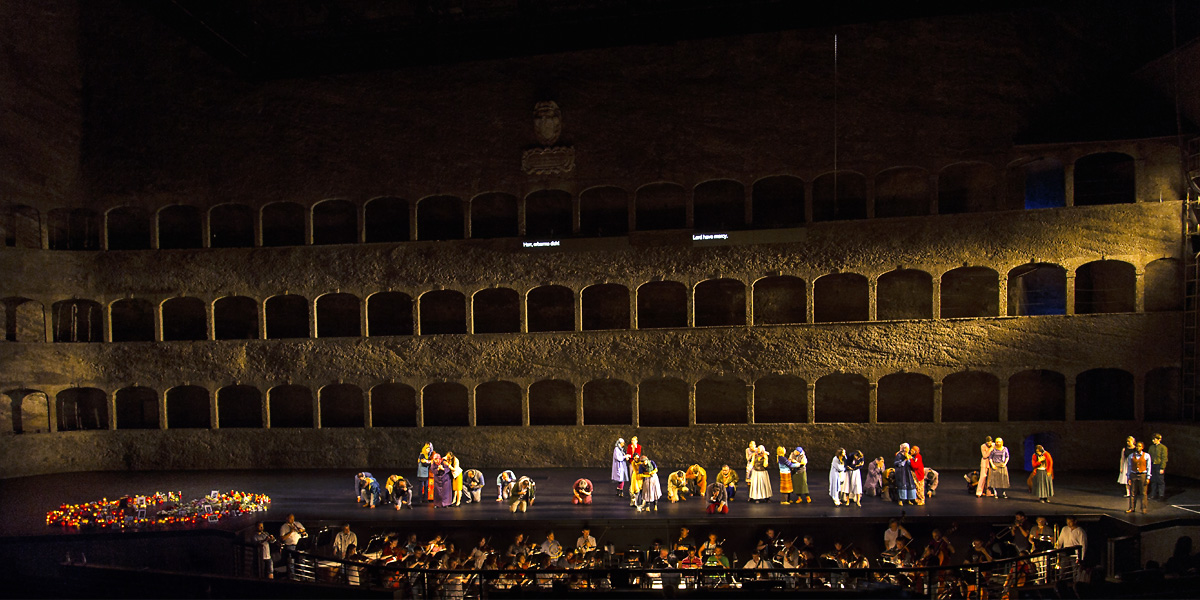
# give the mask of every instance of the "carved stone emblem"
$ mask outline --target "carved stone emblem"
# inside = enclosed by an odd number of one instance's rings
[[[522,168],[525,173],[531,175],[551,175],[568,173],[573,170],[575,158],[574,148],[569,146],[554,146],[561,136],[562,130],[562,114],[557,104],[553,100],[536,103],[534,110],[534,132],[538,142],[544,147],[527,149],[522,155]]]
[[[535,115],[534,124],[535,135],[540,143],[545,146],[553,146],[559,139],[562,129],[562,119],[561,110],[555,102],[551,101],[538,102],[534,108]]]

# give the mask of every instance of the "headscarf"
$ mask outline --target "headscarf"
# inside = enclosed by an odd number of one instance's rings
[[[784,456],[785,452],[785,448],[782,446],[778,446],[776,451],[776,455],[781,457]]]
[[[433,453],[433,447],[431,442],[426,442],[421,451],[421,457],[429,458]]]
[[[615,444],[615,446],[622,446],[625,444],[625,440],[622,438],[618,438],[618,439]]]

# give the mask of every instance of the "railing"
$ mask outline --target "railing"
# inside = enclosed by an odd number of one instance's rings
[[[968,598],[1011,597],[1014,593],[1074,586],[1080,570],[1076,548],[1039,552],[1028,556],[981,563],[927,567],[890,565],[867,568],[740,569],[736,568],[664,569],[619,566],[603,569],[536,569],[532,567],[491,570],[406,569],[391,565],[349,562],[297,551],[283,550],[278,572],[282,578],[285,564],[290,580],[338,586],[359,586],[368,590],[392,592],[396,598],[479,599],[541,593],[559,595],[570,591],[605,590],[662,590],[665,596],[679,590],[741,590],[751,592],[771,590],[876,590],[889,588],[928,598]],[[243,545],[241,565],[253,564],[259,546]]]

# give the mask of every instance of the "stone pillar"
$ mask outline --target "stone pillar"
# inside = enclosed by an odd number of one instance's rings
[[[1074,315],[1076,308],[1075,304],[1076,290],[1075,284],[1076,282],[1075,272],[1069,271],[1066,273],[1065,306],[1065,315]]]
[[[1076,384],[1074,378],[1066,378],[1065,385],[1065,420],[1069,423],[1075,422],[1076,418]]]
[[[54,327],[55,319],[54,300],[39,299],[37,300],[43,308],[43,324],[44,342],[49,343],[54,343]]]
[[[528,290],[523,292],[519,292],[519,303],[518,307],[519,315],[519,333],[528,333]]]
[[[878,424],[878,382],[870,382],[868,386],[868,422],[871,424]]]
[[[369,389],[364,391],[363,402],[364,428],[373,428],[373,417],[372,408],[373,400]]]
[[[582,294],[582,290],[573,291],[574,299],[574,330],[578,332],[583,330],[582,326],[583,317]]]
[[[806,390],[807,422],[808,423],[812,424],[816,422],[815,416],[816,400],[815,393],[816,387],[815,383],[806,383]]]
[[[815,278],[809,277],[811,278],[806,279],[806,310],[805,323],[815,323]]]
[[[106,391],[106,401],[108,412],[108,430],[117,430],[117,414],[115,402],[115,391]]]
[[[420,295],[419,297],[414,298],[412,304],[412,320],[413,318],[412,330],[414,336],[421,335],[420,326],[421,321],[420,318]]]
[[[102,338],[105,343],[112,343],[112,318],[111,313],[112,303],[101,299],[99,301],[101,304],[103,312],[101,321],[102,327]]]
[[[163,301],[157,300],[152,302],[153,312],[152,311],[153,334],[153,341],[163,341],[163,317],[162,313]]]
[[[160,215],[156,210],[152,216],[150,225],[151,247],[154,249],[160,249],[160,244],[159,234],[160,230]]]
[[[419,233],[417,220],[418,214],[418,202],[409,202],[407,203],[409,210],[409,233],[408,235],[409,241],[417,241]]]
[[[1143,266],[1136,266],[1135,275],[1135,311],[1139,313],[1145,312],[1145,270]]]
[[[211,341],[216,339],[215,334],[215,300],[209,297],[205,299],[206,305],[205,309],[206,327],[206,339]]]
[[[263,234],[262,211],[261,209],[256,211],[252,222],[254,241],[254,247],[263,247]]]
[[[471,213],[471,206],[468,199],[461,199],[462,209],[464,217],[462,225],[463,229],[463,239],[471,239],[472,230]],[[523,226],[523,202],[518,206],[519,216],[519,228]],[[519,231],[523,234],[523,228]]]
[[[57,396],[64,388],[46,388],[45,391],[47,397],[48,429],[49,433],[58,433],[57,411],[58,405],[57,400]]]
[[[530,427],[530,400],[529,387],[526,385],[521,385],[521,403],[522,425],[526,427]]]
[[[745,302],[745,324],[752,327],[755,323],[753,281],[750,284],[746,285]]]
[[[575,387],[576,400],[575,404],[576,414],[576,426],[582,426],[585,424],[584,417],[584,409],[583,402],[584,398],[583,385],[579,385]]]
[[[268,335],[267,325],[266,300],[259,302],[258,306],[259,316],[258,322],[259,326],[259,339],[267,339]]]
[[[877,305],[878,281],[877,277],[871,277],[868,281],[868,321],[877,321]]]
[[[748,382],[745,388],[746,398],[746,408],[747,424],[756,424],[755,409],[755,387],[753,382]]]
[[[1008,316],[1008,287],[1007,274],[1002,272],[998,274],[998,305],[997,316]]]
[[[1070,207],[1075,206],[1074,197],[1075,190],[1074,187],[1074,170],[1075,166],[1073,161],[1064,165],[1064,194],[1065,206]]]
[[[205,388],[209,395],[210,419],[210,427],[214,430],[219,429],[219,415],[216,395],[214,391],[207,388]]]
[[[689,383],[688,388],[688,405],[687,409],[688,413],[688,426],[690,427],[696,425],[696,388],[695,383]]]
[[[577,194],[572,194],[572,233],[578,235],[581,229],[581,202],[580,195],[576,193]]]
[[[639,327],[637,308],[638,304],[637,300],[638,292],[637,288],[630,290],[629,298],[630,304],[630,328],[636,331]]]
[[[1000,422],[1007,422],[1009,419],[1008,415],[1009,409],[1009,385],[1007,379],[1002,379],[999,381],[998,398],[998,418]]]
[[[102,213],[99,219],[99,238],[100,248],[103,250],[109,250],[108,231],[108,226],[109,212]]]
[[[365,205],[356,205],[357,219],[357,239],[359,243],[366,243],[366,206]]]
[[[416,427],[424,427],[424,395],[426,386],[423,386],[416,390]]]
[[[270,414],[270,391],[268,388],[263,395],[263,401],[261,406],[263,429],[271,429]]]
[[[518,200],[518,237],[525,237],[527,230],[527,201],[528,195]]]
[[[933,422],[940,425],[943,421],[942,413],[943,411],[943,385],[941,381],[935,381],[932,386],[933,400]]]
[[[935,319],[941,318],[941,275],[931,278],[932,288],[931,317]]]
[[[640,384],[635,382],[632,386],[632,425],[635,429],[640,427]]]
[[[317,389],[313,395],[313,427],[316,429],[322,429],[321,411],[320,408],[321,406],[320,389]]]
[[[753,185],[744,187],[745,200],[744,207],[744,222],[749,226],[753,226]]]
[[[474,334],[473,308],[474,304],[474,294],[464,293],[465,315],[466,322],[465,325],[465,330],[467,334]]]
[[[477,426],[477,405],[476,390],[477,386],[473,383],[468,384],[464,384],[467,390],[468,410],[468,420],[469,426],[473,427]]]
[[[360,330],[359,337],[368,337],[370,323],[369,325],[368,302],[366,294],[364,294],[360,299],[360,323],[359,328]]]
[[[696,284],[690,282],[687,283],[688,289],[686,297],[686,323],[687,327],[691,328],[695,327],[695,296]]]
[[[308,338],[311,339],[317,338],[319,334],[317,318],[317,298],[313,298],[312,300],[309,300],[310,305],[308,311],[308,317],[309,325]]]

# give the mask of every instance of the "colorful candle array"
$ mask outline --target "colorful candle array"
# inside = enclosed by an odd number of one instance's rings
[[[135,527],[196,524],[266,510],[271,501],[267,495],[236,491],[229,492],[183,502],[181,492],[159,492],[145,496],[126,496],[113,500],[106,499],[77,505],[65,504],[47,513],[47,525],[58,525],[65,528],[86,529],[123,529],[127,527]],[[162,507],[154,514],[150,514],[153,507]]]

